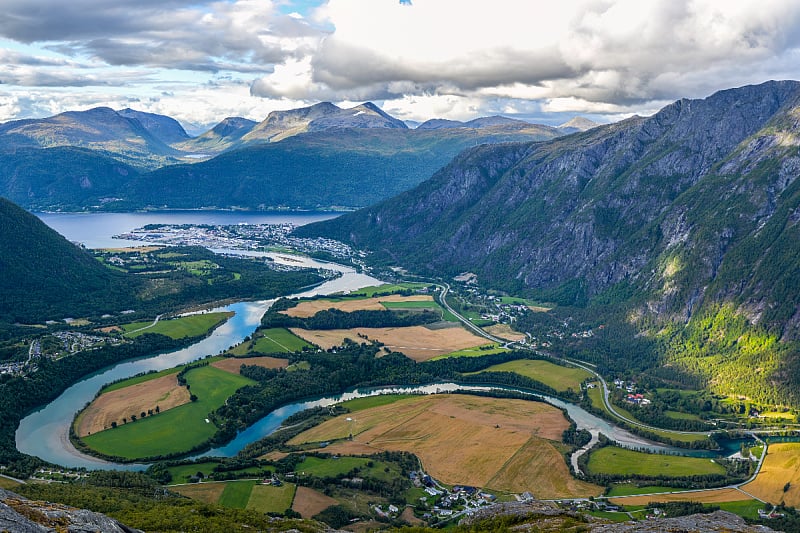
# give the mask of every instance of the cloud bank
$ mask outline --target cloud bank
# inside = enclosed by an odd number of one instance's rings
[[[775,79],[800,77],[800,4],[792,0],[650,0],[562,0],[558,3],[535,0],[414,0],[408,3],[395,0],[251,0],[205,1],[177,0],[7,0],[0,15],[0,35],[8,45],[0,53],[0,118],[23,111],[26,104],[4,104],[12,100],[33,102],[42,95],[62,95],[87,87],[85,102],[138,98],[149,111],[169,111],[185,121],[201,123],[224,112],[262,119],[254,114],[324,100],[342,103],[374,100],[402,118],[420,120],[436,116],[461,120],[494,113],[534,117],[547,113],[619,117],[635,113],[646,114],[679,97],[703,97],[718,89]],[[180,102],[188,100],[210,108],[193,111]]]

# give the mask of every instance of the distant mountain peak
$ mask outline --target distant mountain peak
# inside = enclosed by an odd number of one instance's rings
[[[562,129],[573,129],[579,131],[586,131],[595,127],[599,126],[600,124],[593,121],[584,117],[576,116],[570,120],[556,127]]]

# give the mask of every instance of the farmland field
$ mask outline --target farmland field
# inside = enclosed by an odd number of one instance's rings
[[[577,392],[582,382],[591,377],[590,373],[583,369],[558,365],[545,360],[516,360],[486,368],[483,372],[513,372],[530,378],[545,384],[559,391],[564,391],[570,388]]]
[[[81,438],[111,428],[113,423],[124,425],[123,418],[130,420],[131,414],[139,417],[141,412],[153,411],[157,406],[161,413],[189,402],[191,393],[177,382],[176,372],[101,394],[78,416],[75,426],[75,432]]]
[[[374,453],[380,451],[408,451],[417,455],[432,476],[446,483],[480,486],[493,490],[510,491],[529,490],[540,498],[599,495],[601,491],[599,487],[573,479],[561,454],[559,441],[568,424],[562,413],[554,407],[538,402],[476,397],[464,395],[436,395],[404,399],[337,417],[305,432],[291,440],[290,445],[343,439],[353,432],[354,441],[334,442],[325,449],[330,453]]]
[[[482,328],[492,335],[513,341],[519,341],[524,340],[527,338],[525,334],[512,330],[510,326],[506,324],[497,324],[490,326]]]
[[[176,339],[203,335],[232,316],[233,312],[217,312],[192,315],[168,320],[161,320],[154,325],[150,322],[139,322],[127,324],[120,326],[125,332],[125,337],[134,338],[147,333],[160,334]]]
[[[406,308],[420,306],[433,308],[438,306],[430,295],[421,295],[403,296],[397,294],[372,298],[352,299],[318,299],[301,301],[294,307],[282,312],[290,316],[304,318],[311,317],[318,312],[334,308],[344,312],[349,312],[361,310],[371,310],[382,311],[394,305]]]
[[[606,446],[592,453],[589,458],[588,469],[591,473],[630,475],[680,477],[696,475],[726,474],[725,468],[710,459],[646,453],[634,451],[613,446]]]
[[[282,513],[291,507],[295,497],[296,485],[286,483],[279,487],[257,484],[252,487],[246,506],[247,509],[252,509],[264,513]]]
[[[371,340],[376,340],[382,343],[392,350],[402,352],[410,358],[420,362],[429,360],[437,356],[464,349],[479,346],[486,344],[486,340],[471,333],[460,327],[452,327],[441,329],[430,329],[423,326],[413,326],[400,328],[356,328],[345,330],[305,330],[297,328],[290,328],[293,333],[325,349],[342,345],[345,338],[358,339],[360,334]]]
[[[173,487],[169,489],[177,492],[184,496],[210,504],[216,504],[224,490],[226,484],[223,482],[209,482],[207,483],[198,483]]]
[[[283,328],[271,328],[260,330],[251,351],[257,353],[288,353],[300,351],[304,348],[312,348],[310,344]]]
[[[433,360],[435,360],[452,357],[479,357],[487,355],[501,353],[509,351],[509,350],[499,345],[493,343],[486,345],[454,351],[446,354],[434,357]]]
[[[800,443],[776,443],[769,445],[766,457],[759,474],[755,480],[741,488],[746,491],[764,500],[777,504],[783,501],[788,505],[795,506],[800,505]],[[788,490],[784,491],[787,483],[789,484]]]
[[[255,383],[251,380],[210,366],[193,369],[186,374],[186,379],[198,400],[180,406],[161,413],[85,437],[82,441],[90,448],[106,455],[132,459],[183,452],[208,440],[217,430],[215,425],[206,421],[209,413],[219,407],[240,387]]]
[[[303,518],[310,518],[333,505],[337,505],[338,501],[317,491],[307,487],[297,487],[292,508],[296,512],[300,513]]]
[[[408,283],[390,284],[385,284],[376,286],[364,287],[350,293],[352,295],[360,295],[368,297],[372,297],[377,293],[385,293],[398,292],[410,289],[413,290],[421,289],[430,285],[429,284],[416,282],[406,282]]]
[[[211,364],[211,366],[236,374],[240,373],[241,365],[257,366],[274,369],[288,367],[288,360],[284,359],[264,356],[263,357],[241,358],[225,358]]]
[[[689,501],[710,504],[716,504],[724,502],[733,502],[752,501],[751,497],[736,489],[730,488],[721,488],[723,489],[696,491],[687,492],[676,494],[670,494],[666,493],[643,496],[633,496],[621,498],[609,498],[610,502],[617,505],[633,506],[646,505],[651,502]],[[673,491],[678,490],[673,488]]]

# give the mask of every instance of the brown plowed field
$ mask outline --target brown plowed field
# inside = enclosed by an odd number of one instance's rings
[[[292,509],[297,512],[304,518],[310,518],[331,506],[339,503],[338,501],[317,491],[307,487],[298,486],[295,495],[294,500],[292,505]]]
[[[273,369],[288,367],[288,359],[270,357],[266,357],[240,358],[227,358],[214,362],[211,366],[215,367],[234,374],[240,374],[241,365],[258,366]]]
[[[487,332],[492,335],[513,341],[519,341],[524,340],[527,338],[525,334],[512,330],[510,326],[506,324],[496,324],[491,326],[482,328]]]
[[[322,299],[306,301],[302,301],[296,306],[290,309],[281,312],[290,316],[304,318],[310,317],[320,311],[327,310],[333,308],[346,312],[350,312],[360,310],[387,310],[380,302],[404,302],[433,301],[433,297],[428,295],[420,295],[404,296],[395,294],[386,296],[371,298],[336,301]]]
[[[480,486],[495,490],[518,492],[528,490],[540,498],[553,498],[597,495],[602,492],[601,488],[572,478],[556,443],[568,424],[561,411],[544,403],[459,395],[435,395],[408,399],[335,418],[292,439],[289,444],[296,444],[344,439],[353,429],[354,441],[342,441],[329,445],[324,451],[331,453],[363,453],[369,450],[410,451],[420,458],[427,472],[444,483]],[[344,420],[349,415],[353,422]]]
[[[392,350],[400,352],[419,362],[426,361],[435,357],[462,349],[485,345],[487,341],[483,338],[471,333],[460,327],[433,330],[422,326],[411,326],[413,327],[363,328],[324,330],[306,330],[298,328],[289,328],[293,333],[309,342],[317,345],[324,349],[342,345],[345,337],[361,343],[360,334],[370,340],[376,340],[382,343]]]
[[[185,387],[179,386],[177,382],[177,374],[172,374],[127,387],[102,394],[92,402],[79,417],[76,429],[77,436],[81,437],[110,428],[113,421],[121,425],[123,417],[130,419],[132,413],[139,417],[141,412],[150,410],[158,406],[161,412],[186,403],[190,402],[190,394]]]

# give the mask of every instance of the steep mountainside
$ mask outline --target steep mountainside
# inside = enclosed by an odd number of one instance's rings
[[[648,118],[636,118],[543,143],[483,146],[466,152],[419,187],[371,208],[299,230],[301,234],[322,233],[374,251],[385,259],[427,273],[476,272],[481,283],[571,304],[598,302],[625,305],[639,330],[652,328],[674,344],[699,336],[703,349],[693,355],[672,345],[671,355],[681,366],[713,382],[714,376],[736,371],[730,363],[744,357],[774,385],[792,381],[793,349],[777,342],[800,338],[800,227],[799,141],[800,126],[800,83],[771,82],[717,93],[705,100],[680,100]],[[783,389],[783,398],[790,394],[800,402],[798,391]],[[696,360],[696,354],[709,356],[701,365]]]
[[[0,320],[7,322],[29,322],[52,318],[76,317],[83,316],[91,310],[95,312],[99,302],[107,301],[114,295],[117,305],[131,305],[135,300],[133,292],[124,280],[131,281],[104,267],[89,254],[65,239],[34,216],[5,199],[0,199],[0,265]],[[126,294],[130,294],[127,303],[122,296]]]
[[[300,208],[359,207],[369,205],[415,186],[465,148],[479,143],[517,141],[523,139],[548,139],[557,134],[557,130],[531,125],[525,129],[508,131],[502,128],[460,129],[437,131],[421,131],[396,128],[353,128],[333,129],[293,136],[280,142],[255,145],[245,149],[230,151],[204,162],[166,167],[133,179],[119,195],[130,205],[184,208],[207,206],[258,208],[281,206]]]
[[[63,147],[45,149],[27,148],[16,149],[11,153],[0,153],[0,195],[33,210],[42,209],[79,210],[88,206],[99,206],[115,200],[114,196],[123,186],[126,181],[139,174],[137,169],[110,157],[84,148]]]
[[[203,153],[208,154],[217,154],[237,146],[242,137],[251,131],[258,123],[251,120],[239,117],[228,117],[208,131],[199,136],[177,144],[175,147],[187,152]]]

